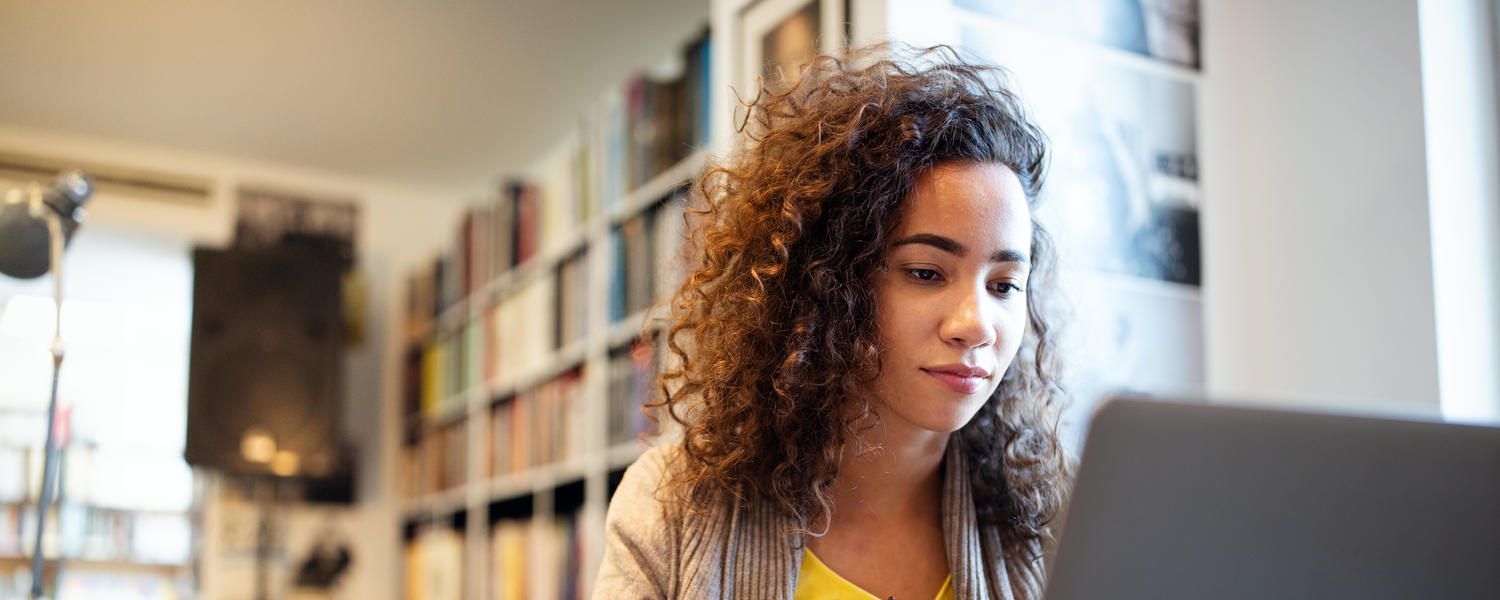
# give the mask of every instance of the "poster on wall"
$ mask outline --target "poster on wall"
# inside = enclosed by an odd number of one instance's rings
[[[1198,213],[1196,106],[1192,84],[1177,79],[1120,65],[1091,60],[1085,53],[1063,48],[1044,53],[1026,52],[1016,36],[992,35],[983,27],[964,27],[964,45],[989,60],[996,60],[1012,71],[1023,96],[1052,142],[1054,152],[1041,202],[1060,241],[1066,244],[1073,267],[1196,286],[1201,283]]]
[[[1198,0],[954,0],[955,7],[991,16],[1034,30],[1052,33],[1088,43],[1112,48],[1170,62],[1193,69],[1200,69],[1200,33]]]
[[[1060,346],[1068,361],[1063,384],[1073,402],[1064,416],[1063,432],[1072,444],[1080,444],[1088,418],[1096,404],[1117,391],[1188,396],[1202,391],[1204,383],[1199,212],[1202,204],[1197,141],[1197,5],[1195,1],[1120,0],[1066,0],[1055,2],[984,0],[953,0],[960,16],[958,45],[974,58],[1006,68],[1012,86],[1050,139],[1050,167],[1035,216],[1058,242],[1061,305],[1057,315]],[[1172,29],[1172,44],[1153,40],[1164,24],[1146,25],[1169,9],[1190,17],[1187,30]]]
[[[736,89],[742,99],[750,100],[759,88],[758,79],[763,80],[771,90],[791,89],[800,78],[800,66],[816,55],[834,53],[843,48],[848,35],[845,16],[845,3],[841,0],[759,0],[746,6],[739,15],[739,63]]]

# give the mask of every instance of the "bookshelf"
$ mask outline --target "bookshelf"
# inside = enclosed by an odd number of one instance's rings
[[[450,247],[409,279],[404,341],[401,470],[404,597],[415,599],[587,597],[602,557],[605,507],[624,470],[646,448],[638,437],[650,424],[639,409],[653,386],[664,347],[655,328],[642,334],[650,307],[672,290],[683,274],[678,258],[689,184],[707,164],[710,39],[707,31],[683,47],[669,76],[638,76],[605,96],[555,152],[543,157],[532,176],[505,183],[495,196],[476,203],[462,217]]]
[[[132,583],[154,590],[168,588],[191,579],[192,523],[201,509],[188,477],[183,488],[162,493],[135,494],[117,487],[108,472],[124,470],[125,465],[138,467],[130,475],[137,480],[151,477],[151,463],[166,463],[160,456],[135,456],[94,442],[75,440],[59,450],[57,464],[60,494],[46,512],[42,550],[46,588],[84,585],[111,586]],[[29,592],[42,474],[42,448],[24,442],[33,441],[0,435],[0,598],[22,597]],[[0,423],[30,425],[41,416],[0,410]],[[13,435],[18,428],[44,432],[43,422],[34,427],[7,428]]]

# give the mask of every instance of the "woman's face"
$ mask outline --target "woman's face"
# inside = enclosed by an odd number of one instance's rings
[[[934,432],[953,432],[968,422],[993,392],[1018,351],[1028,320],[1026,288],[1028,280],[1032,229],[1028,205],[1017,175],[999,163],[950,163],[937,166],[921,176],[901,209],[899,227],[890,239],[883,268],[874,277],[882,365],[873,402],[887,428],[906,426]]]

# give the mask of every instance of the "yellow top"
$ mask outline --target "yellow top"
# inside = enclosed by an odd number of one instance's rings
[[[810,550],[804,549],[804,555],[799,572],[793,600],[825,599],[830,600],[883,600],[848,581],[833,571],[818,559]],[[955,596],[951,586],[951,575],[945,580],[937,595],[935,600],[954,600]]]

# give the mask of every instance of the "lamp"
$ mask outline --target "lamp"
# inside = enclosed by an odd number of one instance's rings
[[[19,198],[20,193],[14,193],[0,205],[0,273],[20,279],[33,279],[49,271],[49,260],[50,221],[56,219],[61,230],[63,246],[67,244],[85,216],[82,206],[93,193],[93,183],[81,170],[68,170],[59,175],[52,187],[44,192],[33,184],[27,199]]]
[[[54,337],[49,349],[53,360],[51,391],[47,413],[47,431],[44,451],[43,478],[37,509],[37,525],[33,557],[31,599],[42,597],[42,578],[44,561],[42,543],[46,513],[56,484],[54,434],[58,380],[64,349],[61,333],[62,281],[62,257],[64,249],[85,216],[82,206],[93,193],[93,183],[80,169],[61,173],[52,187],[44,192],[39,185],[31,184],[24,200],[19,192],[8,195],[0,209],[0,273],[17,278],[32,279],[52,270],[56,314]]]

